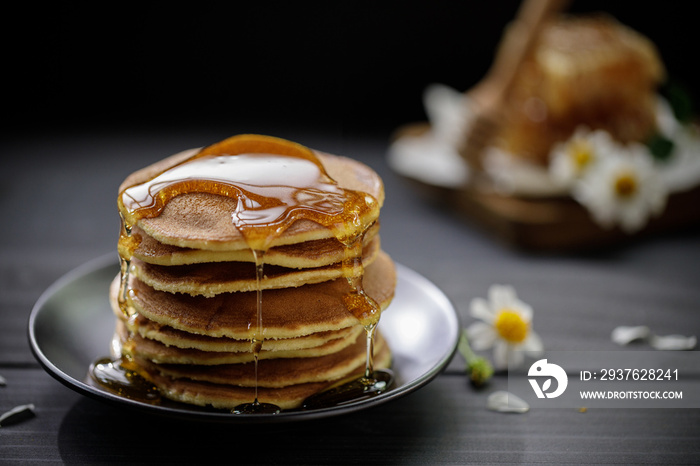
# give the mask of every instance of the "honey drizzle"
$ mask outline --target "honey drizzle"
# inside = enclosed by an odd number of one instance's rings
[[[367,341],[366,367],[362,377],[341,384],[324,396],[313,399],[309,407],[321,407],[346,402],[360,395],[369,396],[383,392],[394,380],[390,371],[374,371],[373,354],[374,335],[381,311],[379,305],[363,291],[362,241],[369,224],[366,217],[378,214],[377,201],[369,194],[341,188],[327,173],[314,153],[303,146],[274,138],[243,134],[204,149],[146,182],[129,187],[120,192],[118,201],[122,224],[119,246],[121,269],[119,304],[127,319],[135,316],[128,285],[131,259],[138,243],[130,232],[139,219],[157,217],[171,199],[181,194],[199,192],[221,195],[238,200],[231,220],[255,258],[257,293],[256,323],[251,333],[251,347],[255,363],[255,401],[234,408],[233,413],[278,413],[279,407],[258,402],[257,364],[264,341],[262,286],[265,251],[287,228],[299,219],[308,219],[329,228],[346,249],[341,267],[351,290],[344,297],[344,304],[365,328]],[[306,186],[290,185],[289,181],[306,180]],[[235,179],[242,172],[253,180]],[[261,180],[260,166],[268,169]],[[226,176],[219,176],[221,168],[227,168]],[[266,153],[272,145],[275,155]]]
[[[136,312],[130,302],[129,295],[130,291],[128,283],[130,275],[131,261],[134,251],[138,246],[139,240],[132,235],[133,225],[127,222],[120,212],[121,225],[121,229],[119,241],[120,269],[120,285],[118,295],[118,305],[125,317],[128,319],[135,315]]]
[[[251,403],[245,403],[235,407],[232,411],[235,414],[258,414],[262,413],[271,414],[278,414],[281,410],[276,405],[268,403],[260,403],[258,396],[258,382],[259,356],[264,344],[264,330],[262,316],[262,281],[264,277],[264,250],[260,250],[252,249],[255,263],[256,275],[256,318],[255,327],[251,339],[251,350],[254,360],[254,378],[255,382],[254,391],[254,401]],[[248,329],[252,326],[251,322]]]
[[[365,329],[367,338],[367,353],[365,373],[365,377],[369,378],[374,370],[373,353],[374,331],[379,320],[380,307],[377,302],[365,293],[362,282],[364,274],[362,259],[362,249],[364,230],[361,233],[343,241],[345,254],[342,265],[344,274],[350,287],[350,292],[343,296],[346,308],[358,319]]]
[[[116,335],[112,344],[114,354],[121,353],[116,359],[102,358],[94,362],[89,369],[89,377],[101,386],[112,392],[124,397],[151,404],[158,404],[161,400],[160,392],[157,387],[149,381],[148,375],[131,357],[121,350],[122,345]],[[132,291],[128,284],[133,253],[140,241],[132,235],[132,225],[125,221],[124,217],[120,215],[121,219],[121,229],[119,243],[120,265],[120,285],[117,297],[118,306],[128,321],[133,322],[137,315],[132,303]],[[125,344],[132,344],[130,336]]]
[[[251,339],[251,350],[254,356],[255,374],[255,396],[254,405],[259,404],[258,397],[258,373],[259,355],[262,350],[264,342],[264,332],[262,316],[262,287],[261,283],[264,276],[264,251],[258,250],[252,250],[255,262],[256,274],[256,321],[255,330]]]

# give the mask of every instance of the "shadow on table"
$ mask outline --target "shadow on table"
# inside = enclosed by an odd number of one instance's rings
[[[469,432],[452,432],[455,428],[443,414],[461,410],[459,406],[444,406],[453,402],[441,396],[440,391],[429,386],[416,393],[364,411],[324,419],[263,425],[246,425],[189,421],[107,405],[88,398],[81,399],[72,406],[61,423],[58,435],[58,447],[64,464],[89,463],[117,463],[160,462],[213,463],[226,461],[231,463],[294,464],[404,464],[429,460],[436,461],[445,460],[445,451],[455,451],[455,445],[473,437]],[[431,410],[439,403],[441,416]],[[466,454],[470,447],[462,444]]]

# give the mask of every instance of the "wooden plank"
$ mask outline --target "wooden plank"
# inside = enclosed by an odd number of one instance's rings
[[[457,464],[530,463],[561,464],[586,462],[595,463],[697,463],[700,459],[700,411],[671,409],[597,409],[582,413],[574,409],[539,409],[520,416],[495,413],[486,409],[486,398],[492,390],[507,388],[507,379],[498,377],[487,390],[476,391],[468,386],[464,377],[443,375],[426,387],[406,397],[369,410],[338,417],[298,423],[262,426],[196,423],[121,409],[74,394],[39,370],[14,370],[4,371],[9,382],[0,399],[0,409],[4,410],[18,403],[33,402],[36,406],[36,418],[0,430],[0,456],[5,464],[52,462],[91,464],[107,461],[129,463],[156,459],[168,463],[220,461],[224,457],[243,465],[256,460],[268,464]]]

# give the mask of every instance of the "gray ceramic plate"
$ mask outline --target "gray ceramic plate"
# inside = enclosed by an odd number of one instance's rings
[[[398,280],[395,298],[390,307],[381,317],[380,327],[394,354],[393,368],[397,382],[393,388],[375,397],[334,407],[312,410],[283,412],[279,414],[241,415],[168,401],[153,405],[122,397],[86,382],[88,368],[92,362],[109,354],[109,346],[114,328],[114,318],[109,306],[107,294],[109,284],[118,271],[118,265],[115,255],[107,255],[89,262],[67,274],[45,291],[32,310],[28,328],[30,344],[35,356],[48,373],[67,386],[85,395],[104,401],[162,414],[192,419],[233,422],[278,422],[331,416],[371,407],[405,395],[425,385],[440,373],[449,362],[456,349],[459,333],[459,323],[454,307],[442,292],[432,283],[412,270],[397,263]]]

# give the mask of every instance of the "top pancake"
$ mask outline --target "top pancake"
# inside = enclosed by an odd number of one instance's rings
[[[231,220],[231,215],[236,209],[237,200],[233,197],[197,192],[178,195],[171,199],[157,217],[139,219],[136,225],[148,235],[164,244],[188,248],[221,251],[227,251],[248,249],[243,237]],[[357,161],[345,157],[332,155],[319,152],[314,152],[323,165],[327,173],[343,189],[364,192],[372,196],[376,201],[377,206],[361,219],[362,226],[366,228],[377,220],[380,208],[384,200],[384,192],[382,180],[371,168]],[[272,247],[334,237],[333,231],[311,220],[301,219],[294,223],[271,244]],[[176,154],[133,173],[123,181],[119,189],[120,194],[127,188],[145,182],[197,153],[199,149],[193,149]]]

